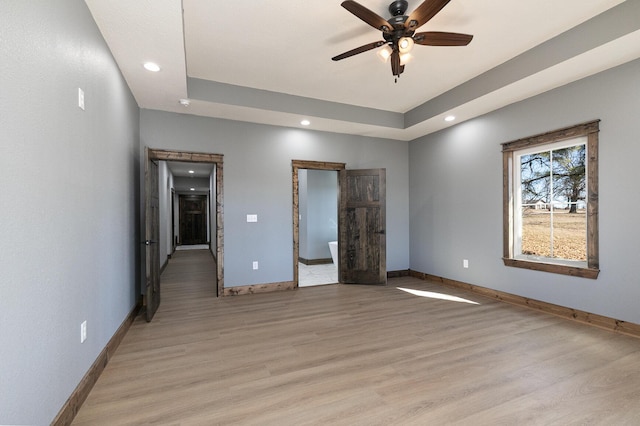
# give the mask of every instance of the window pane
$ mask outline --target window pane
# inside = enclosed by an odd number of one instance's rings
[[[550,191],[551,166],[550,161],[551,153],[548,151],[538,153],[522,155],[520,158],[521,178],[521,205],[524,207],[530,207],[538,209],[547,208],[550,201],[551,201],[549,189]]]
[[[577,205],[576,213],[570,213],[571,205],[564,209],[555,209],[553,216],[553,249],[554,257],[563,259],[583,261],[587,260],[586,246],[587,230],[587,223],[586,210],[583,205]]]
[[[521,253],[525,255],[530,255],[547,257],[551,257],[551,215],[549,211],[545,209],[539,209],[528,207],[522,207],[522,230]]]
[[[585,146],[583,144],[552,151],[553,205],[554,209],[553,222],[553,236],[554,242],[553,257],[562,259],[586,261],[586,212],[583,208],[580,214],[578,207],[584,207],[586,187]]]
[[[553,194],[554,206],[562,208],[568,207],[570,213],[576,213],[577,203],[585,200],[586,184],[585,149],[585,145],[578,145],[553,151],[552,174],[553,172]]]

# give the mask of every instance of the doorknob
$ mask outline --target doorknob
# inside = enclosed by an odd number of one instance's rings
[[[150,240],[146,240],[141,243],[142,244],[143,244],[147,246],[152,245],[150,244],[154,244],[157,242],[155,241]]]

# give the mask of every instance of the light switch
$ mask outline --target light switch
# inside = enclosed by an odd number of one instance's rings
[[[248,214],[247,217],[247,222],[257,222],[257,214]]]

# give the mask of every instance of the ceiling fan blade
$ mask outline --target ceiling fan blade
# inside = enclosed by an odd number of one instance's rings
[[[465,46],[469,44],[473,38],[473,35],[445,32],[422,32],[414,34],[413,39],[416,44],[432,46]]]
[[[443,8],[448,4],[450,0],[426,0],[413,11],[405,22],[405,28],[414,30],[423,25],[431,19]]]
[[[332,58],[333,61],[338,61],[355,55],[361,53],[368,51],[381,46],[385,44],[385,41],[378,41],[376,42],[370,43],[351,50],[343,53]]]
[[[401,64],[400,55],[398,50],[394,49],[391,55],[391,62],[392,74],[397,77],[401,74],[404,69],[404,68]]]
[[[363,21],[376,29],[386,33],[393,31],[393,26],[387,21],[372,11],[356,2],[351,0],[348,0],[341,3],[342,6],[354,15]]]

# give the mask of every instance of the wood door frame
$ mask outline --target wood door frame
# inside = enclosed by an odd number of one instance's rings
[[[163,161],[176,161],[198,163],[206,163],[215,164],[216,176],[216,227],[215,234],[216,240],[217,294],[218,297],[224,295],[224,267],[223,263],[224,259],[224,250],[223,201],[223,154],[202,153],[148,148],[148,161],[154,160]]]
[[[292,160],[292,179],[293,221],[293,276],[294,288],[298,288],[299,284],[299,269],[298,265],[299,253],[299,181],[298,174],[299,170],[311,170],[340,171],[346,168],[346,163],[325,162],[298,160]],[[338,173],[338,198],[340,197],[339,189],[340,187],[340,173]],[[338,199],[338,209],[340,204]]]

